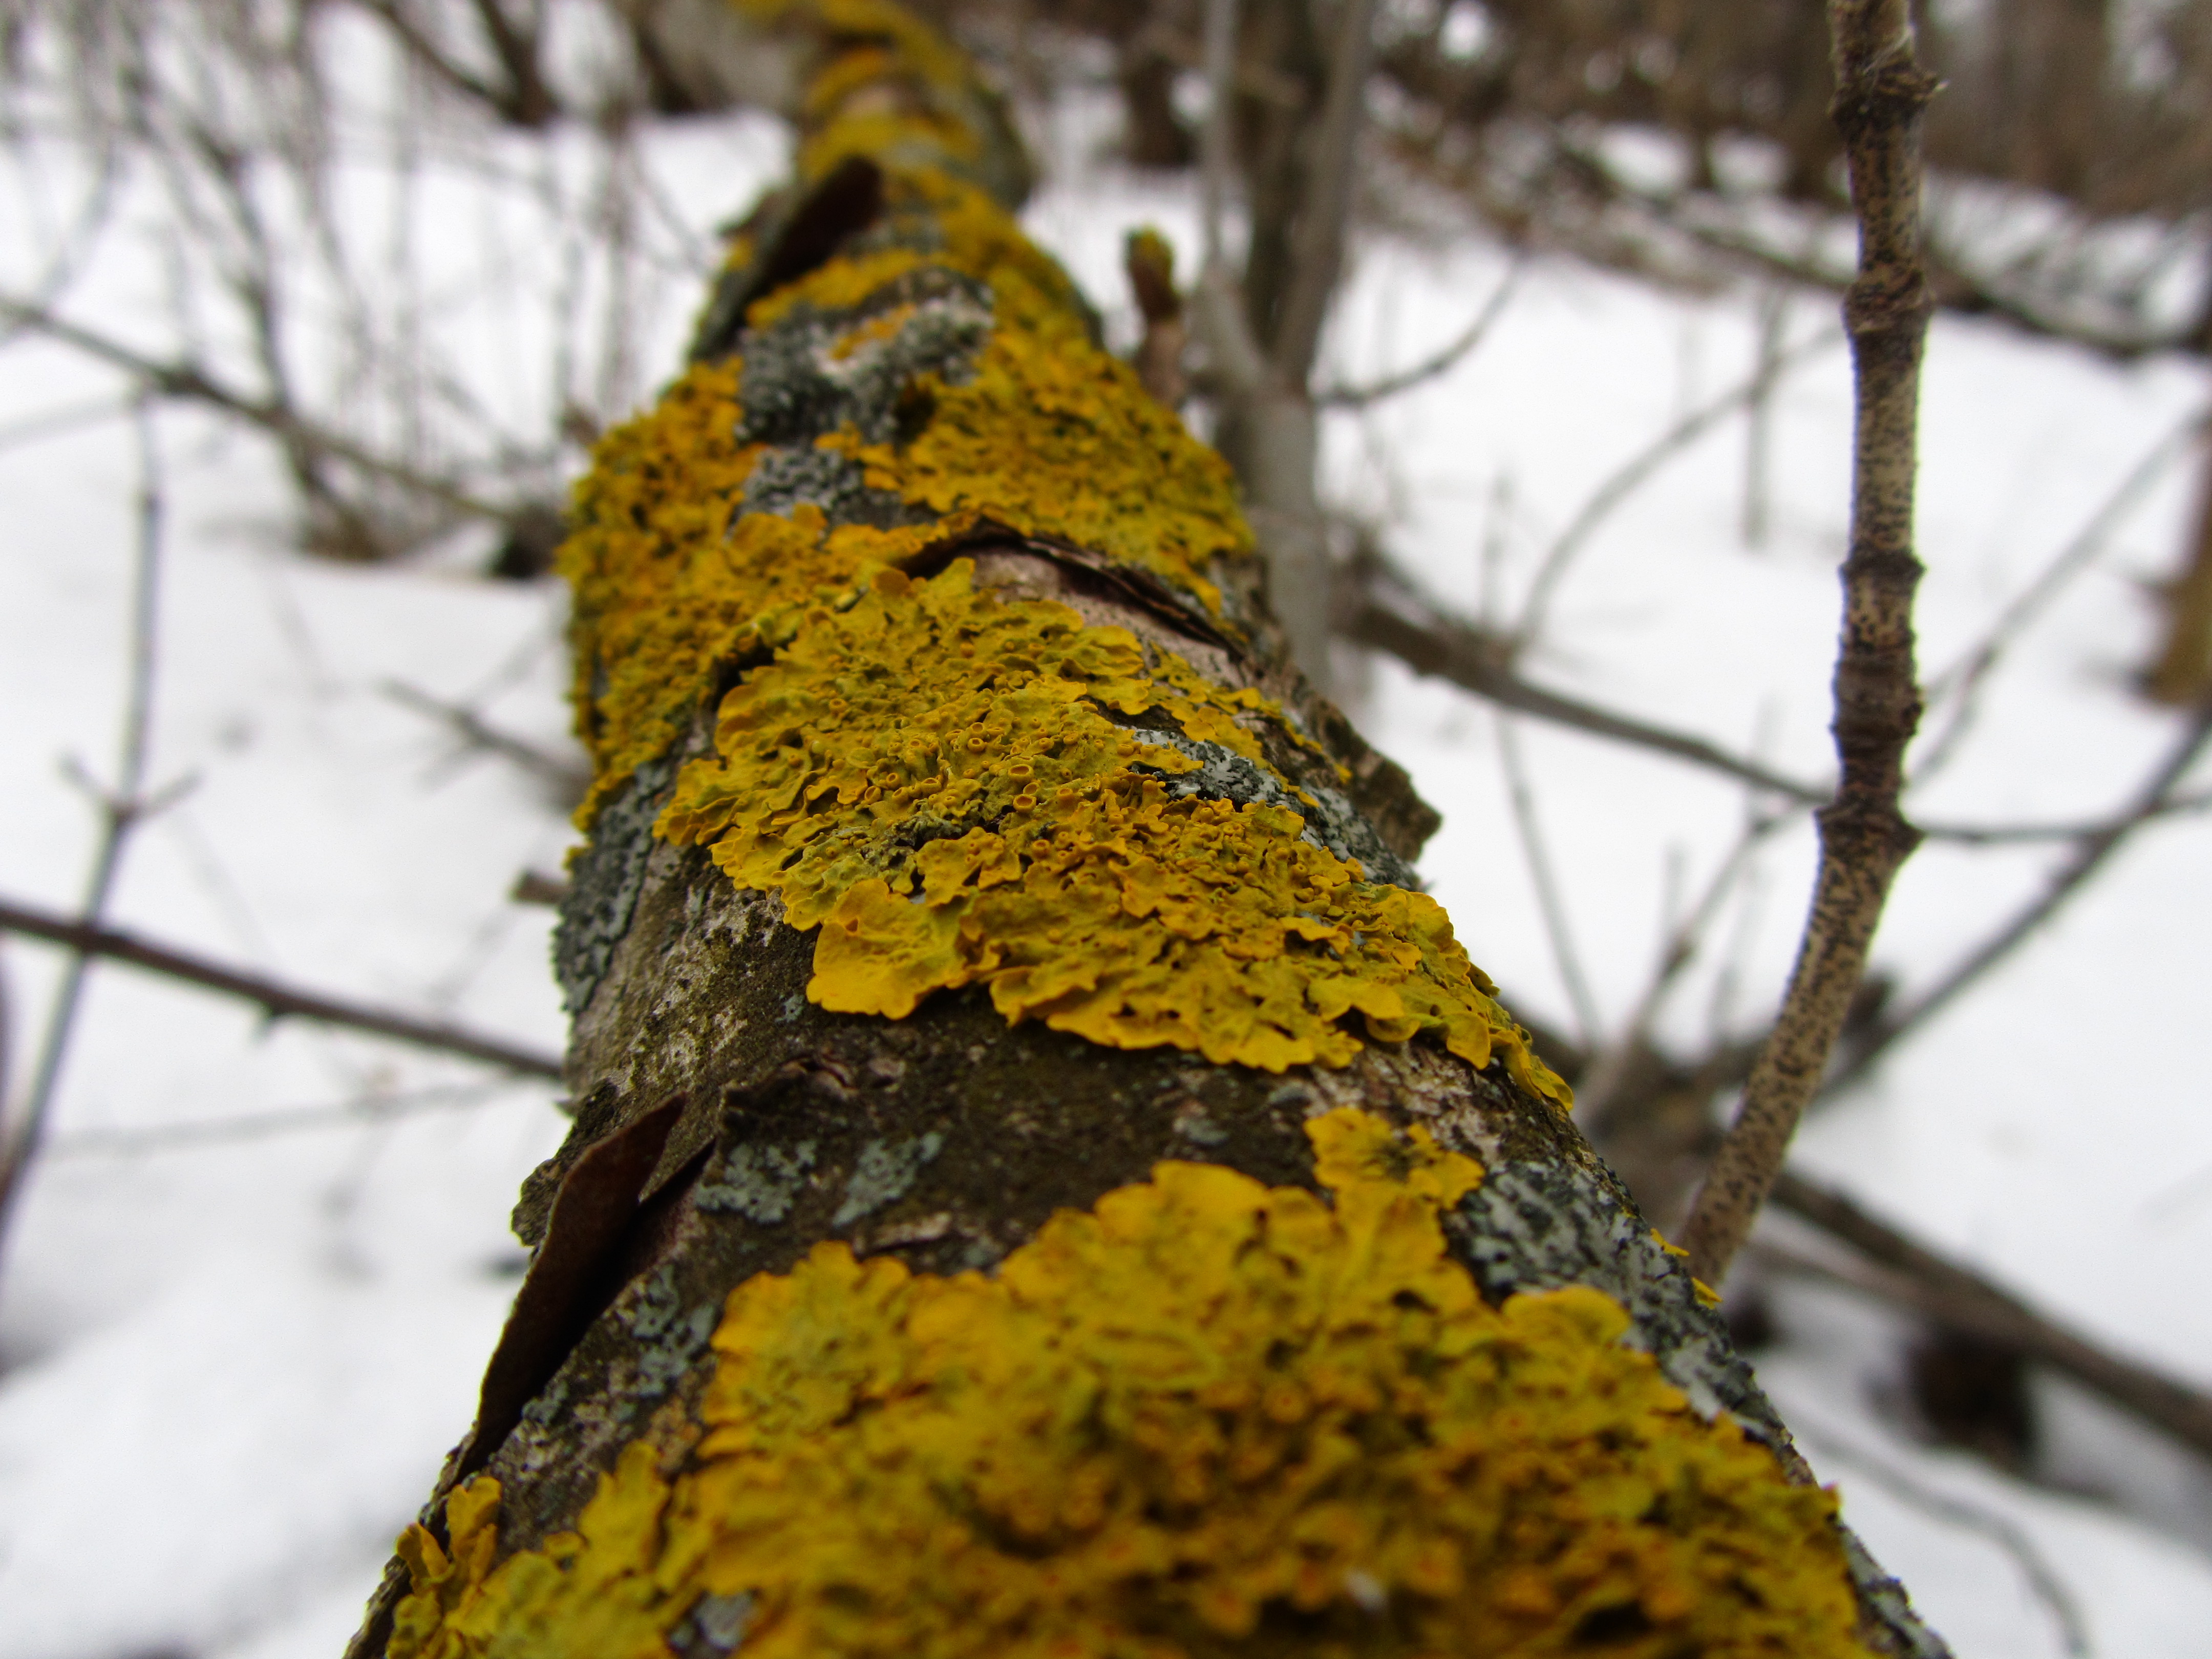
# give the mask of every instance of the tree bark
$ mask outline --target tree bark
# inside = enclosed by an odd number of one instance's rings
[[[1435,815],[1284,666],[1224,468],[1099,347],[1080,299],[978,181],[1019,178],[972,71],[940,41],[878,0],[822,0],[794,11],[821,52],[797,185],[755,214],[708,309],[699,358],[655,410],[602,445],[562,563],[576,585],[580,725],[599,771],[556,954],[572,1009],[574,1133],[526,1186],[515,1226],[537,1249],[479,1406],[350,1651],[367,1656],[1476,1652],[1617,1641],[1620,1651],[1942,1654],[1820,1493],[1703,1293],[1571,1126],[1565,1092],[1493,1000],[1408,865]]]

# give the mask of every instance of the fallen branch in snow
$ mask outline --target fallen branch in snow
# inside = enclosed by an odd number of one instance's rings
[[[1513,642],[1499,631],[1449,616],[1401,574],[1371,555],[1354,566],[1350,577],[1356,586],[1348,599],[1338,606],[1337,632],[1350,640],[1397,658],[1419,675],[1443,678],[1496,704],[1565,726],[1671,756],[1808,806],[1827,799],[1827,792],[1723,750],[1704,739],[1651,724],[1531,683],[1515,666]]]
[[[1919,363],[1931,304],[1920,252],[1920,119],[1939,82],[1918,66],[1906,0],[1831,0],[1829,15],[1838,90],[1831,109],[1843,134],[1861,231],[1860,273],[1844,301],[1857,390],[1850,552],[1844,565],[1844,630],[1835,676],[1834,730],[1841,773],[1834,801],[1816,813],[1822,849],[1811,911],[1782,1011],[1747,1084],[1742,1105],[1702,1185],[1683,1234],[1694,1274],[1710,1284],[1722,1279],[1780,1170],[1796,1123],[1820,1085],[1859,981],[1890,884],[1921,837],[1900,813],[1904,754],[1921,714],[1915,675],[1911,603],[1922,568],[1912,550]]]
[[[103,927],[91,926],[0,898],[0,930],[46,939],[90,956],[110,958],[258,1005],[270,1018],[297,1018],[381,1036],[420,1047],[481,1060],[524,1074],[558,1079],[563,1075],[559,1058],[453,1025],[355,1004],[228,968]]]
[[[2212,1458],[2212,1397],[2148,1365],[2122,1358],[1870,1213],[1847,1195],[1786,1170],[1774,1183],[1771,1202],[1848,1247],[1870,1266],[1839,1267],[1784,1252],[1788,1270],[1830,1279],[1966,1333],[2013,1346],[2031,1359],[2047,1364],[2139,1419]]]
[[[1867,1211],[1854,1197],[1787,1167],[1776,1180],[1768,1201],[1841,1247],[1844,1253],[1829,1261],[1798,1255],[1760,1239],[1755,1248],[1790,1271],[1828,1279],[1941,1324],[2014,1347],[2032,1360],[2048,1365],[2140,1420],[2212,1460],[2212,1395],[2145,1364],[2116,1354],[2094,1339],[2043,1313],[1978,1271]],[[1758,1046],[1739,1043],[1715,1050],[1691,1070],[1646,1053],[1667,1075],[1644,1079],[1645,1088],[1689,1094],[1701,1104],[1744,1078]],[[1588,1056],[1563,1038],[1539,1031],[1538,1047],[1577,1089],[1578,1119],[1592,1109],[1633,1115],[1638,1103],[1629,1097],[1609,1102],[1599,1091],[1597,1068],[1606,1056]]]
[[[1553,160],[1604,203],[1623,204],[1648,214],[1650,221],[1727,263],[1808,288],[1843,291],[1852,279],[1848,270],[1816,255],[1791,252],[1747,225],[1727,198],[1692,190],[1648,187],[1632,179],[1588,139],[1554,123],[1542,135]],[[2132,326],[2100,321],[2088,315],[2069,316],[2033,295],[2002,286],[2002,279],[1970,270],[1963,246],[1947,248],[1940,237],[1930,237],[1923,252],[1936,302],[1945,311],[1959,315],[1994,318],[2029,337],[2074,344],[2116,362],[2127,362],[2165,352],[2201,350],[2195,326],[2160,327],[2140,314]],[[1616,246],[1632,247],[1645,239],[1632,237]],[[1592,239],[1563,236],[1570,246]],[[1603,261],[1606,251],[1592,246],[1589,251]],[[1609,263],[1626,264],[1616,252]]]

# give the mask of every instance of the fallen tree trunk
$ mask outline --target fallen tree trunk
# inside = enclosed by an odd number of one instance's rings
[[[1943,1650],[1840,1526],[1697,1285],[1571,1127],[1566,1098],[1409,869],[1433,815],[1284,665],[1225,469],[1099,347],[1091,313],[1011,219],[1003,125],[957,53],[876,0],[820,0],[804,13],[818,52],[797,185],[755,214],[706,313],[696,360],[653,411],[603,443],[562,561],[575,586],[579,722],[599,769],[556,956],[572,1009],[574,1132],[526,1189],[515,1224],[536,1249],[478,1410],[351,1650],[367,1656],[1479,1653],[1940,1654]]]

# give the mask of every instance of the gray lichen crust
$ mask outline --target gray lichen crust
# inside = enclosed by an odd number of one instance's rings
[[[1306,821],[1301,839],[1361,866],[1367,880],[1419,890],[1423,884],[1412,867],[1391,851],[1344,796],[1324,787],[1309,787],[1297,793],[1286,790],[1262,769],[1220,744],[1188,738],[1181,733],[1133,728],[1129,735],[1146,744],[1172,748],[1200,763],[1197,772],[1163,774],[1170,797],[1224,799],[1241,805],[1261,803],[1294,811]],[[1156,770],[1139,763],[1133,769],[1144,773]]]
[[[675,776],[678,759],[672,754],[640,767],[623,790],[599,811],[589,842],[578,854],[571,868],[569,890],[562,902],[552,945],[556,975],[562,989],[564,1007],[572,1016],[584,1010],[608,970],[615,949],[627,934],[653,846],[653,827]]]
[[[1709,1418],[1725,1412],[1799,1480],[1813,1479],[1775,1409],[1733,1346],[1717,1310],[1704,1300],[1683,1257],[1666,1248],[1606,1170],[1595,1162],[1553,1158],[1495,1164],[1447,1221],[1447,1232],[1493,1303],[1514,1294],[1580,1285],[1597,1289],[1622,1304],[1632,1318],[1626,1341],[1649,1352],[1694,1409]],[[1893,1659],[1951,1659],[1948,1645],[1917,1618],[1901,1587],[1882,1570],[1853,1533],[1838,1523],[1869,1639]]]
[[[733,1213],[763,1225],[775,1225],[787,1218],[817,1159],[817,1144],[809,1139],[787,1148],[745,1145],[733,1147],[715,1170],[693,1189],[692,1202],[705,1212]]]
[[[738,434],[742,441],[775,444],[793,457],[810,452],[813,439],[839,429],[855,430],[869,443],[891,442],[898,436],[903,396],[917,380],[933,375],[953,386],[963,383],[973,359],[989,337],[993,315],[989,292],[973,279],[938,267],[925,267],[888,284],[860,306],[825,313],[803,307],[744,337],[743,373],[744,413]],[[904,312],[882,337],[853,342],[854,323]]]

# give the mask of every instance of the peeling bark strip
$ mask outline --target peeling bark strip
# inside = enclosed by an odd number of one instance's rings
[[[1858,985],[1890,884],[1922,837],[1900,812],[1904,756],[1923,710],[1915,666],[1911,605],[1923,568],[1912,549],[1919,367],[1931,303],[1922,257],[1920,131],[1923,110],[1939,84],[1917,64],[1906,0],[1829,0],[1838,91],[1831,111],[1844,136],[1861,234],[1859,270],[1843,307],[1856,370],[1856,403],[1850,548],[1842,570],[1844,615],[1832,697],[1840,776],[1835,799],[1816,813],[1821,852],[1812,906],[1782,1010],[1746,1085],[1742,1104],[1697,1198],[1683,1235],[1695,1272],[1714,1284],[1721,1281],[1781,1170],[1798,1118],[1820,1086]]]
[[[1004,178],[966,62],[881,0],[782,6],[821,47],[797,190],[734,251],[711,353],[599,453],[563,561],[576,585],[580,720],[600,771],[558,953],[575,1021],[570,1144],[527,1184],[515,1224],[550,1259],[547,1330],[621,1284],[507,1427],[492,1419],[409,1534],[354,1652],[365,1656],[1220,1656],[1315,1653],[1942,1654],[1839,1525],[1694,1284],[1565,1121],[1565,1097],[1407,866],[1434,815],[1271,654],[1227,474],[1098,347],[1079,299],[977,180]],[[545,1372],[534,1335],[503,1373]],[[665,1126],[655,1170],[631,1200],[637,1164]]]

